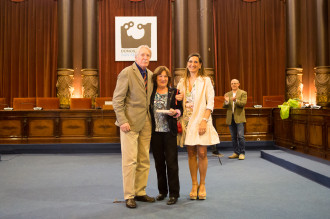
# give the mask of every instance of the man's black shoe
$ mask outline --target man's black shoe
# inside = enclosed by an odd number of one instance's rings
[[[126,202],[126,207],[131,208],[136,208],[136,203],[134,199],[133,198],[131,199],[127,199]]]
[[[170,197],[167,203],[167,205],[172,205],[176,203],[178,199],[179,198],[174,197]]]
[[[156,197],[157,202],[158,201],[164,200],[164,198],[168,195],[160,194]]]
[[[212,156],[224,157],[222,156],[225,156],[217,151],[213,151],[212,154]]]
[[[145,196],[135,196],[135,200],[137,201],[148,202],[155,202],[155,198],[151,197],[147,195],[143,195]]]

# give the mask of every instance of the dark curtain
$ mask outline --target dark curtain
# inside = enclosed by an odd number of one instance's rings
[[[260,0],[254,3],[247,3],[240,0],[214,0],[216,60],[216,94],[221,96],[230,89],[230,79],[235,78],[240,80],[242,89],[246,90],[254,99],[255,104],[261,104],[263,95],[285,95],[285,62],[286,58],[285,41],[285,0]],[[9,0],[0,0],[0,97],[6,97],[8,105],[12,105],[12,97],[56,97],[57,39],[57,0],[27,0],[20,3],[16,3]],[[132,64],[132,62],[115,62],[115,51],[114,22],[115,16],[157,16],[158,34],[158,61],[150,64],[149,68],[153,70],[159,65],[171,66],[171,0],[145,0],[141,2],[131,2],[127,0],[99,0],[99,56],[100,96],[112,96],[118,73],[125,67]],[[315,101],[314,71],[316,56],[315,18],[314,1],[301,0],[301,58],[303,70],[304,100],[311,99]],[[330,0],[328,0],[328,10],[330,13]],[[329,31],[330,29],[330,15],[329,17]]]
[[[285,89],[286,50],[285,31],[285,5],[284,1],[278,0],[262,0],[252,3],[248,3],[241,0],[214,0],[215,24],[216,58],[216,94],[222,96],[226,92],[231,90],[230,83],[231,79],[236,78],[241,82],[240,88],[247,91],[248,95],[253,97],[254,104],[262,104],[262,96],[269,95],[285,95]]]
[[[115,88],[117,76],[123,68],[132,64],[132,62],[115,61],[115,16],[157,16],[157,41],[158,61],[150,62],[149,69],[153,71],[158,65],[164,65],[170,68],[171,60],[171,13],[171,0],[146,0],[139,2],[132,2],[128,0],[100,0],[99,3],[99,69],[100,91],[100,97],[113,96],[113,92]]]
[[[5,97],[9,105],[12,105],[12,98],[17,97],[56,97],[56,83],[57,75],[56,76],[57,60],[57,1],[53,0],[29,0],[18,3],[13,2],[10,0],[1,0],[0,3],[0,91],[0,97]]]

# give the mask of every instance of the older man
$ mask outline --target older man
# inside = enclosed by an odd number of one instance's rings
[[[120,127],[120,132],[122,159],[122,166],[123,184],[124,196],[127,208],[136,208],[136,204],[135,200],[146,202],[155,202],[154,198],[148,196],[145,191],[147,184],[150,165],[149,155],[151,132],[151,120],[149,110],[149,104],[153,86],[152,77],[152,72],[147,68],[151,57],[151,51],[148,46],[144,45],[137,48],[135,55],[135,62],[131,65],[122,70],[118,76],[115,90],[113,96],[113,105],[117,120],[116,125]]]
[[[240,160],[245,160],[245,148],[244,127],[244,123],[246,122],[244,106],[246,105],[247,101],[247,92],[239,89],[240,82],[236,79],[231,79],[231,85],[232,91],[226,93],[224,97],[225,101],[223,107],[227,109],[226,122],[229,126],[230,131],[232,139],[233,149],[234,147],[234,153],[228,158],[232,159],[237,158]]]

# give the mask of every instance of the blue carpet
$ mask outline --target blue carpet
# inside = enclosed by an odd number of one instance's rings
[[[294,154],[281,150],[269,150],[265,151],[261,151],[261,157],[267,160],[298,174],[316,182],[329,188],[330,188],[330,162],[324,160],[316,161],[314,157],[314,159],[309,159],[308,157],[297,154],[299,153]]]
[[[219,164],[218,158],[208,153],[208,169],[206,183],[207,199],[203,201],[189,201],[189,194],[191,187],[191,182],[186,152],[179,153],[180,198],[177,204],[173,206],[166,205],[166,200],[153,203],[146,203],[138,202],[137,209],[128,209],[123,202],[121,167],[121,155],[116,153],[106,154],[39,154],[3,155],[3,159],[0,163],[0,219],[102,219],[135,218],[143,219],[154,218],[204,218],[255,219],[261,218],[270,219],[274,218],[287,219],[297,218],[302,219],[320,219],[329,218],[330,212],[330,189],[285,169],[260,157],[260,151],[247,151],[245,161],[233,160],[226,158],[233,152],[229,151],[220,151],[226,155],[222,159],[223,166]],[[153,158],[151,154],[150,172],[148,180],[147,193],[152,196],[158,195],[156,172]]]
[[[63,143],[61,144],[0,144],[0,154],[59,154],[63,153],[67,154],[88,153],[121,153],[120,143]],[[264,149],[268,150],[277,148],[274,145],[273,141],[246,141],[246,150],[259,150]],[[216,146],[220,150],[232,150],[232,145],[231,141],[223,141]],[[186,152],[185,146],[182,148],[178,148],[179,152]],[[212,150],[212,147],[209,147],[209,150]]]

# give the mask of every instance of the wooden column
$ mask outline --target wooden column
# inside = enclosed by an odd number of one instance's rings
[[[72,47],[73,11],[73,5],[72,0],[58,0],[58,59],[57,57],[58,62],[57,67],[58,77],[56,86],[57,88],[57,95],[60,101],[60,108],[70,108],[70,99],[72,94],[73,72],[73,56]]]
[[[188,55],[188,44],[187,33],[186,35],[188,28],[187,24],[188,16],[188,1],[186,0],[177,0],[175,1],[174,12],[174,17],[173,21],[175,33],[174,31],[174,53],[175,51],[174,57],[173,57],[175,61],[174,64],[175,67],[174,72],[174,86],[176,86],[183,74],[186,66],[186,59]]]
[[[316,22],[315,27],[316,25],[317,34],[316,32],[317,40],[316,67],[314,68],[315,72],[315,84],[317,92],[316,93],[316,104],[325,107],[330,107],[329,98],[330,100],[329,92],[330,94],[329,86],[330,82],[329,75],[330,72],[329,49],[328,18],[329,14],[328,13],[328,0],[316,0],[315,5],[316,3]]]
[[[94,106],[95,99],[98,95],[99,88],[98,75],[98,48],[97,41],[98,31],[97,0],[88,0],[83,2],[82,6],[83,10],[82,18],[83,16],[83,51],[82,74],[83,96],[85,97],[92,98],[92,102]]]
[[[301,68],[300,47],[300,29],[299,20],[300,16],[299,9],[299,0],[287,0],[286,20],[287,24],[286,29],[286,49],[287,54],[286,85],[286,101],[290,98],[297,98],[302,99],[302,81],[303,69]]]
[[[206,74],[212,79],[213,85],[214,83],[214,43],[213,22],[213,13],[212,0],[199,0],[199,16],[200,14],[199,21],[199,26],[200,46],[199,50],[203,60],[204,68],[206,72]]]

